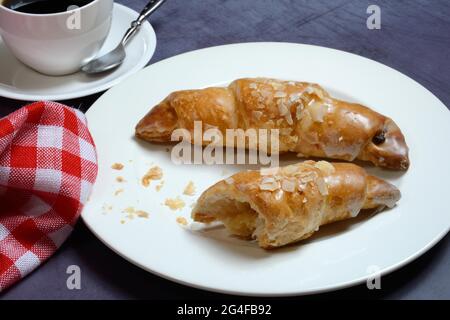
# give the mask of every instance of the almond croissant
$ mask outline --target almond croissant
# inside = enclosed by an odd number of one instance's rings
[[[198,90],[190,90],[174,92],[149,112],[136,126],[136,136],[145,140],[157,142],[170,142],[172,132],[179,127],[192,131],[194,127],[194,121],[202,121],[204,130],[211,127],[216,128],[225,136],[225,129],[279,129],[279,152],[295,152],[302,156],[320,157],[352,161],[356,159],[373,162],[376,166],[405,171],[409,166],[408,149],[403,134],[393,120],[363,106],[334,99],[318,85],[303,82],[281,81],[262,78],[236,80],[226,88],[209,88]],[[234,142],[224,140],[224,145],[234,146]],[[203,142],[204,145],[209,144],[208,140]]]
[[[331,164],[325,161],[307,161],[302,163],[281,168],[273,172],[268,171],[247,171],[238,173],[213,185],[202,194],[192,212],[192,216],[195,221],[207,223],[218,220],[222,222],[231,234],[250,239],[256,238],[261,248],[275,248],[310,237],[322,225],[337,221],[356,217],[362,209],[375,209],[379,211],[386,207],[393,207],[400,198],[400,192],[396,187],[376,177],[369,175],[359,166],[348,163],[337,163]]]

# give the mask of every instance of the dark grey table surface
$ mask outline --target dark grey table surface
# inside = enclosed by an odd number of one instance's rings
[[[450,1],[446,0],[224,0],[168,0],[164,6],[151,17],[151,22],[157,33],[158,45],[151,63],[191,50],[229,43],[260,41],[275,41],[314,44],[349,51],[378,61],[399,70],[425,86],[450,107]],[[220,298],[227,299],[233,297],[194,289],[173,283],[141,270],[115,254],[98,240],[80,220],[72,235],[57,253],[46,263],[21,282],[0,295],[0,299],[170,299]],[[330,293],[313,296],[311,298],[367,298],[400,299],[450,299],[450,237],[448,234],[441,242],[417,260],[401,269],[381,279],[382,290],[370,290],[363,285]],[[366,26],[367,9],[372,3],[381,7],[381,30],[368,30]],[[81,290],[68,290],[66,284],[67,277],[66,270],[69,265],[78,265],[81,269]],[[62,102],[85,111],[102,94]],[[22,106],[26,102],[0,98],[0,117]],[[118,0],[136,10],[140,10],[148,0]]]

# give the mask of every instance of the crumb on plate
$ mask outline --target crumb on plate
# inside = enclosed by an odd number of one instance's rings
[[[163,173],[161,168],[157,166],[153,166],[155,167],[150,168],[147,173],[143,176],[141,181],[143,186],[146,187],[148,187],[149,186],[151,181],[154,180],[161,180],[163,176]]]
[[[116,177],[116,181],[120,183],[125,182],[127,181],[121,176],[117,176],[119,177]]]
[[[132,220],[136,217],[142,218],[146,218],[146,220],[149,216],[149,213],[143,210],[137,210],[133,207],[131,206],[126,208],[121,212],[127,213],[126,218]]]
[[[143,218],[148,218],[149,216],[150,215],[146,212],[147,211],[139,210],[135,212],[138,217]]]
[[[122,170],[124,167],[125,166],[121,163],[114,163],[111,167],[112,169],[117,170]]]
[[[124,192],[124,189],[119,189],[115,191],[114,194],[116,196],[117,196],[123,192]]]
[[[195,186],[193,182],[191,181],[190,180],[188,184],[185,188],[183,192],[184,195],[193,196],[195,193]]]
[[[178,223],[185,226],[187,225],[187,220],[183,217],[177,217],[176,219],[177,223]]]
[[[162,180],[155,188],[158,193],[162,188],[164,185],[164,180]]]
[[[164,204],[170,208],[172,210],[178,210],[182,209],[185,205],[184,201],[178,196],[178,197],[174,199],[169,199],[171,198],[166,199]]]

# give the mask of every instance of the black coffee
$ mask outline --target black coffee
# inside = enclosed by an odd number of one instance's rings
[[[47,14],[63,12],[67,11],[70,6],[82,7],[95,0],[4,0],[2,1],[0,0],[0,3],[4,6],[15,11],[26,13],[37,14]]]

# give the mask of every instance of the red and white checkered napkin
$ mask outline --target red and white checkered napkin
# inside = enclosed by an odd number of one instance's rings
[[[76,110],[53,102],[38,102],[24,107],[4,118],[0,119],[0,291],[24,277],[51,256],[70,234],[83,206],[87,199],[97,174],[97,164],[95,147],[87,127],[85,115]]]

